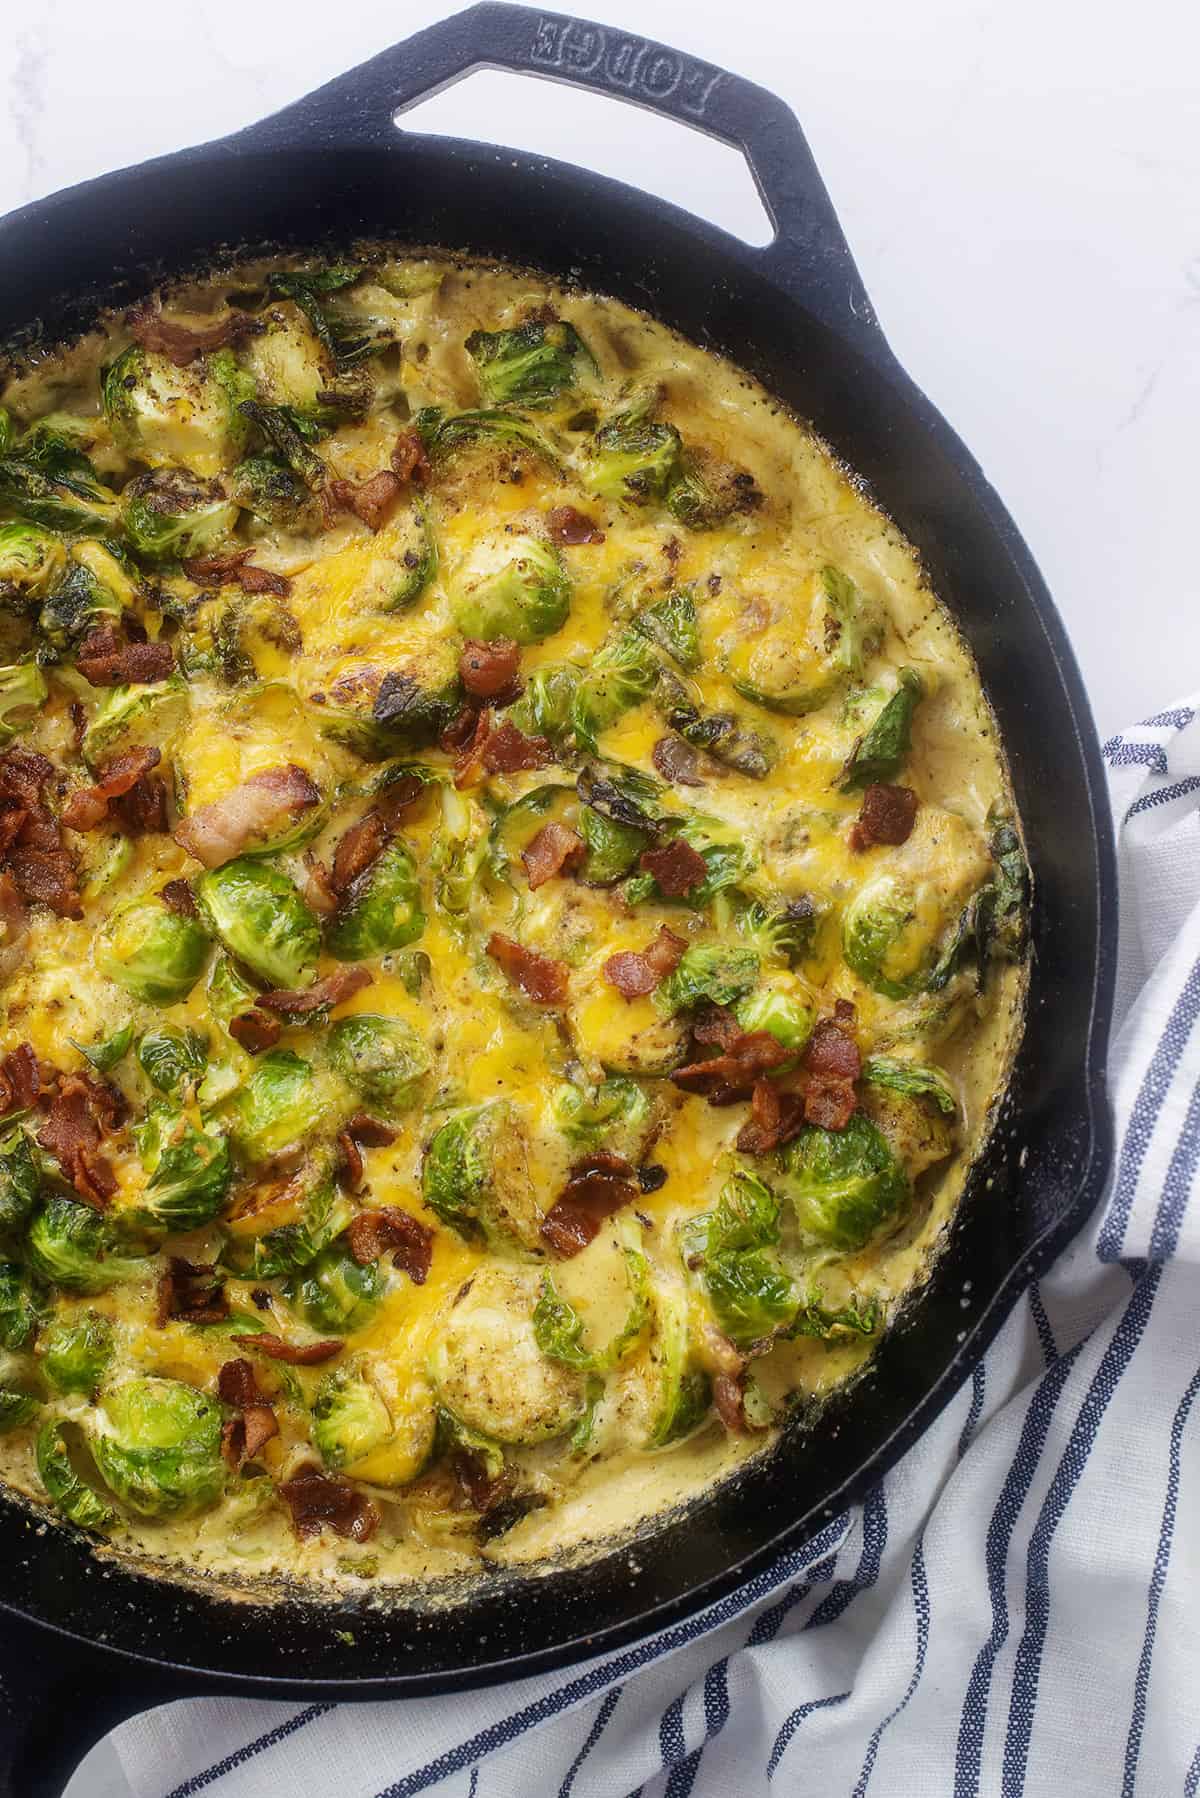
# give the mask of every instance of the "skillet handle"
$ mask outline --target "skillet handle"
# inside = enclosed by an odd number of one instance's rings
[[[395,142],[396,116],[480,68],[498,68],[576,85],[657,112],[742,151],[777,235],[759,254],[768,274],[843,333],[869,339],[875,355],[885,342],[825,187],[795,115],[779,97],[755,83],[656,42],[606,26],[521,5],[482,1],[417,33],[237,136],[234,143],[273,146],[363,144],[375,147]]]
[[[0,1798],[60,1798],[83,1758],[98,1741],[121,1722],[146,1709],[196,1693],[197,1687],[152,1666],[101,1655],[51,1631],[33,1628],[10,1613],[0,1617]]]

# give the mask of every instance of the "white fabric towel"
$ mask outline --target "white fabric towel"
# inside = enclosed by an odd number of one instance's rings
[[[1105,745],[1120,842],[1122,921],[1117,1028],[1110,1065],[1119,1139],[1113,1180],[1093,1222],[1018,1306],[972,1379],[883,1484],[808,1547],[695,1621],[599,1662],[478,1694],[360,1707],[199,1700],[170,1705],[124,1725],[113,1737],[135,1798],[333,1798],[732,1798],[765,1798],[767,1792],[1016,1798],[1195,1798],[1200,1785],[1200,1504],[1200,1195],[1200,695]]]

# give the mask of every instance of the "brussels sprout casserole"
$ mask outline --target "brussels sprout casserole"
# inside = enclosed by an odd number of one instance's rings
[[[0,412],[0,1477],[116,1550],[212,1571],[343,1583],[425,1578],[587,1543],[689,1496],[766,1446],[790,1414],[860,1370],[935,1253],[983,1136],[1019,1027],[1031,882],[993,722],[969,656],[906,543],[820,443],[738,370],[620,304],[514,270],[366,245],[353,261],[279,258],[174,287],[63,349],[8,363]]]

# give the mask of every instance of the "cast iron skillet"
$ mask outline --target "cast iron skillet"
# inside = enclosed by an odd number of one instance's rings
[[[880,1478],[962,1384],[1023,1287],[1079,1227],[1099,1196],[1111,1153],[1104,1076],[1115,950],[1115,869],[1101,759],[1078,673],[1056,611],[1015,525],[958,438],[893,360],[795,118],[779,99],[748,81],[612,29],[516,6],[481,4],[426,30],[266,121],[230,138],[80,186],[0,220],[0,343],[41,321],[50,339],[84,328],[99,306],[136,299],[161,275],[198,268],[222,246],[340,244],[366,234],[510,258],[612,293],[749,368],[843,454],[916,547],[974,649],[1006,743],[1038,883],[1028,1024],[1004,1113],[964,1198],[950,1242],[923,1297],[888,1334],[868,1376],[838,1398],[815,1431],[788,1434],[774,1454],[654,1531],[652,1554],[626,1546],[539,1578],[493,1575],[459,1605],[430,1617],[410,1602],[381,1608],[238,1605],[97,1561],[85,1541],[0,1497],[8,1781],[20,1798],[58,1792],[86,1747],[123,1716],[168,1698],[219,1690],[288,1699],[410,1697],[528,1675],[619,1646],[701,1609],[811,1536]],[[743,150],[777,231],[769,247],[753,249],[672,206],[587,172],[503,149],[402,133],[397,112],[482,65],[547,76],[645,105]]]

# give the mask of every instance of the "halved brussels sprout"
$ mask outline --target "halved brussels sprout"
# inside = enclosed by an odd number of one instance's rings
[[[558,664],[546,664],[531,671],[527,678],[524,691],[508,714],[514,725],[527,735],[543,737],[558,746],[570,731],[574,698],[583,672],[572,664]]]
[[[348,889],[326,933],[326,947],[340,961],[359,961],[399,949],[421,937],[425,927],[417,867],[411,854],[399,840],[393,839]]]
[[[545,825],[553,822],[571,827],[575,826],[578,801],[574,786],[549,784],[534,789],[498,812],[490,829],[488,841],[488,860],[492,873],[499,879],[508,879],[513,873],[521,874],[520,859],[524,850]]]
[[[319,499],[304,480],[281,457],[271,454],[259,454],[241,461],[230,476],[228,487],[231,497],[260,523],[270,528],[303,535],[315,534],[324,527],[324,514]]]
[[[213,930],[230,954],[273,988],[294,989],[312,984],[320,948],[319,923],[292,882],[278,869],[251,857],[241,857],[206,872],[197,883],[196,897]]]
[[[0,667],[0,749],[6,747],[20,731],[28,727],[47,698],[49,689],[40,668],[33,661]]]
[[[38,616],[38,633],[47,647],[61,655],[72,652],[91,629],[107,624],[118,625],[123,615],[122,601],[109,585],[79,561],[73,559],[68,562],[65,573],[46,596]]]
[[[46,421],[32,427],[14,444],[10,427],[0,445],[0,501],[20,517],[52,531],[116,534],[120,527],[120,506],[115,494],[102,484],[76,433],[49,427]]]
[[[264,1163],[307,1138],[328,1117],[328,1096],[315,1078],[311,1064],[289,1050],[273,1050],[258,1058],[246,1082],[229,1103],[230,1134],[236,1148],[251,1163]]]
[[[231,535],[237,523],[238,506],[227,498],[220,482],[202,480],[185,469],[165,468],[136,478],[124,489],[122,500],[126,537],[140,555],[155,561],[176,560],[210,554]]]
[[[867,730],[857,741],[844,767],[838,784],[843,791],[863,788],[873,783],[890,781],[899,772],[909,754],[913,716],[924,689],[919,675],[912,668],[900,669],[896,690],[885,702]]]
[[[862,673],[867,657],[883,636],[879,614],[844,573],[827,565],[816,578],[806,627],[798,634],[783,619],[773,619],[756,635],[743,638],[729,656],[729,671],[735,689],[745,697],[769,709],[797,716],[817,709]]]
[[[863,1068],[862,1109],[878,1129],[911,1181],[953,1154],[955,1102],[946,1082],[930,1070],[913,1069],[913,1076],[899,1076],[892,1071],[905,1068],[903,1063],[893,1063],[881,1070],[881,1058],[871,1058]],[[921,1084],[921,1077],[928,1074],[934,1084]]]
[[[584,884],[599,886],[611,885],[629,873],[644,850],[650,847],[652,840],[646,832],[619,822],[590,806],[585,806],[579,814],[578,829],[587,849],[587,854],[577,876]]]
[[[203,971],[210,949],[210,939],[197,919],[171,911],[159,899],[147,898],[132,901],[111,914],[100,932],[99,970],[148,1004],[167,1005],[186,998]]]
[[[613,1076],[592,1087],[564,1083],[556,1089],[553,1102],[553,1113],[556,1124],[570,1143],[580,1148],[591,1150],[602,1147],[636,1165],[642,1158],[660,1117],[656,1103],[636,1080],[623,1076]]]
[[[328,1032],[328,1047],[332,1065],[352,1089],[373,1106],[394,1114],[411,1106],[418,1097],[422,1082],[433,1064],[428,1048],[406,1021],[373,1014],[356,1013],[335,1022]]]
[[[393,612],[405,609],[416,601],[436,575],[439,559],[437,541],[428,509],[419,504],[412,507],[402,520],[394,520],[389,527],[389,554],[396,566],[396,574],[383,610]]]
[[[38,1168],[28,1138],[20,1128],[11,1130],[0,1139],[0,1235],[11,1238],[23,1231],[37,1203],[41,1184]]]
[[[571,598],[571,582],[559,553],[543,539],[499,531],[479,539],[454,577],[450,606],[456,627],[467,637],[488,641],[505,637],[527,645],[557,633],[567,620]]]
[[[86,1204],[55,1194],[35,1216],[29,1232],[29,1257],[34,1272],[49,1284],[88,1295],[102,1293],[117,1284],[147,1279],[153,1272],[153,1263],[145,1257],[128,1254],[105,1216]]]
[[[66,547],[60,538],[24,520],[12,519],[0,523],[0,605],[21,613],[33,611],[61,579],[67,567]]]
[[[348,1334],[364,1327],[374,1314],[387,1287],[387,1277],[379,1261],[360,1265],[348,1251],[334,1244],[320,1253],[308,1266],[292,1275],[285,1288],[288,1301],[297,1308],[313,1329],[331,1334]]]
[[[597,753],[597,738],[626,712],[651,695],[658,677],[658,662],[650,643],[635,631],[629,630],[599,650],[578,683],[572,703],[571,720],[577,742],[591,754]]]
[[[703,1003],[730,1007],[746,996],[757,983],[759,976],[759,958],[751,948],[717,942],[689,945],[673,971],[655,990],[654,1003],[667,1017]]]
[[[87,1425],[88,1443],[102,1477],[120,1500],[137,1514],[151,1518],[188,1515],[215,1502],[225,1486],[225,1466],[221,1456],[221,1409],[215,1400],[175,1379],[149,1377],[129,1380],[109,1391]]]
[[[803,1051],[812,1033],[816,1019],[816,1006],[808,990],[795,981],[788,981],[787,977],[776,977],[772,982],[749,994],[736,1004],[735,1013],[738,1024],[744,1032],[768,1031],[791,1054],[798,1057]]]
[[[648,1353],[648,1368],[653,1396],[650,1421],[645,1447],[658,1448],[690,1436],[704,1420],[711,1405],[711,1379],[694,1361],[687,1294],[682,1288],[660,1282],[654,1289],[652,1333]]]
[[[511,1101],[501,1099],[455,1112],[436,1132],[426,1150],[422,1175],[424,1201],[438,1218],[468,1238],[482,1238],[494,1252],[541,1251],[539,1230],[542,1219],[529,1171],[527,1130]]]
[[[30,1393],[7,1387],[0,1387],[0,1434],[6,1434],[28,1425],[40,1412],[41,1404],[38,1398]]]
[[[244,448],[250,426],[237,409],[241,401],[253,398],[253,382],[243,374],[228,349],[180,368],[166,356],[134,344],[127,349],[103,372],[102,401],[115,443],[151,467],[183,465],[209,477],[234,464]]]
[[[313,1440],[326,1466],[333,1472],[342,1472],[363,1460],[389,1440],[394,1431],[391,1415],[377,1388],[360,1369],[340,1369],[324,1379],[313,1406]]]
[[[154,1238],[196,1229],[213,1220],[220,1212],[233,1177],[233,1166],[225,1136],[197,1129],[184,1115],[157,1105],[137,1132],[139,1153],[150,1180],[137,1205],[123,1214],[128,1230],[144,1232]]]
[[[881,1131],[861,1112],[856,1112],[841,1132],[806,1125],[797,1138],[780,1153],[779,1191],[792,1202],[802,1236],[811,1244],[853,1253],[902,1220],[912,1203],[912,1182]]]
[[[177,674],[164,681],[145,685],[120,685],[107,690],[91,715],[83,740],[83,755],[89,766],[95,768],[115,752],[145,745],[167,751],[187,718],[190,704],[187,683]]]
[[[745,1348],[768,1341],[793,1320],[800,1297],[776,1249],[781,1237],[778,1200],[768,1186],[755,1176],[739,1171],[722,1189],[717,1205],[710,1211],[687,1218],[679,1227],[680,1250],[686,1269],[706,1297],[721,1331],[737,1346]]]
[[[160,1093],[178,1098],[187,1090],[193,1089],[203,1077],[207,1064],[206,1040],[191,1030],[168,1024],[142,1034],[137,1043],[137,1060],[143,1072]]]
[[[270,1184],[259,1183],[231,1208],[227,1226],[231,1235],[222,1253],[223,1262],[245,1279],[272,1279],[310,1265],[344,1230],[354,1215],[353,1205],[336,1188],[326,1162],[318,1160]]]
[[[466,339],[465,348],[477,367],[483,404],[489,407],[513,405],[536,408],[547,405],[577,385],[580,373],[596,376],[598,372],[590,351],[573,326],[566,322],[533,320],[519,327],[492,332],[477,330]]]
[[[57,1418],[43,1424],[36,1441],[36,1458],[39,1475],[51,1501],[66,1518],[80,1528],[93,1531],[104,1531],[116,1521],[117,1512],[74,1468],[65,1424]]]
[[[698,668],[702,659],[698,615],[692,587],[673,588],[666,596],[642,607],[632,618],[633,628],[668,653],[678,665],[689,672]]]
[[[582,1374],[546,1357],[539,1348],[532,1318],[540,1291],[538,1275],[493,1265],[484,1267],[460,1289],[436,1325],[427,1369],[444,1405],[470,1428],[506,1445],[531,1445],[566,1433],[577,1420],[586,1400]]]
[[[664,497],[680,469],[681,439],[673,425],[656,422],[649,416],[658,398],[652,389],[634,399],[623,411],[602,424],[583,452],[580,474],[589,491],[608,499],[639,506]]]
[[[775,962],[794,969],[812,954],[820,915],[817,905],[805,895],[790,900],[780,899],[771,903],[755,900],[741,906],[735,917],[736,930],[768,967]]]
[[[30,1345],[37,1330],[42,1313],[42,1308],[35,1296],[24,1268],[16,1262],[0,1262],[0,1347],[14,1352],[24,1349]]]
[[[39,1344],[40,1364],[45,1376],[56,1390],[64,1394],[79,1393],[92,1397],[103,1383],[115,1353],[114,1328],[109,1318],[89,1310],[80,1316],[60,1315],[44,1333]]]

